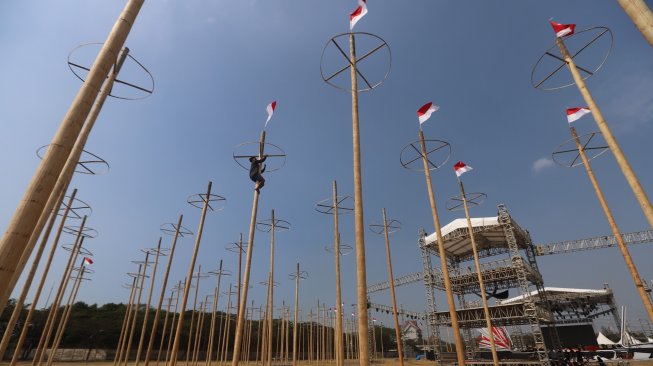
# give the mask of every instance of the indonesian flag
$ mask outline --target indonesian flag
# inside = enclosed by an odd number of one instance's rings
[[[267,105],[266,109],[268,116],[266,121],[265,126],[267,126],[267,124],[270,120],[272,117],[277,104],[276,100]]]
[[[581,118],[585,115],[591,113],[590,109],[587,107],[578,107],[574,108],[569,108],[566,110],[568,123],[572,123]]]
[[[92,259],[87,257],[84,257],[84,264],[86,265],[90,265],[94,263]]]
[[[574,32],[576,24],[562,24],[551,21],[550,22],[550,23],[553,29],[556,33],[556,37],[563,37],[565,36],[574,34]]]
[[[358,2],[359,6],[350,14],[350,30],[354,30],[353,29],[356,24],[362,17],[366,15],[368,11],[367,8],[366,4],[366,0],[359,0]]]
[[[463,174],[472,170],[473,168],[460,161],[454,165],[454,169],[457,177],[459,177]]]
[[[432,102],[428,102],[417,110],[417,113],[420,124],[422,124],[428,120],[431,116],[431,114],[439,109],[439,106],[434,105]]]

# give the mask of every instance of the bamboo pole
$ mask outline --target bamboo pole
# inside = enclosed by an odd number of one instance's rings
[[[220,260],[218,273],[217,274],[217,282],[216,287],[214,291],[214,299],[212,311],[212,315],[210,332],[208,350],[207,360],[206,365],[209,366],[211,363],[213,352],[213,347],[214,339],[216,335],[215,330],[216,312],[219,300],[220,289],[221,279],[223,272],[223,262],[224,261]]]
[[[58,310],[68,285],[68,278],[76,260],[79,249],[84,241],[84,237],[82,234],[86,221],[87,217],[84,216],[78,230],[76,238],[74,243],[61,279],[55,299],[51,305],[49,313],[37,347],[37,349],[31,366],[40,365],[44,354],[44,350],[48,344],[58,316]]]
[[[585,153],[584,148],[581,143],[574,127],[570,127],[570,132],[577,147],[589,178],[614,236],[629,271],[634,282],[638,293],[643,303],[649,317],[653,322],[653,305],[650,297],[646,290],[628,249],[625,244],[619,230],[615,220],[599,185]]]
[[[342,349],[343,340],[342,337],[342,308],[341,285],[340,262],[340,245],[339,222],[338,202],[337,195],[337,183],[334,179],[333,184],[333,195],[334,217],[334,245],[335,267],[336,295],[336,311],[337,315],[335,327],[335,335],[337,347],[336,348],[336,366],[344,366],[344,353]]]
[[[581,94],[591,111],[595,121],[612,152],[621,170],[632,190],[650,226],[653,227],[653,207],[636,175],[625,156],[613,135],[598,106],[595,102],[577,68],[562,39],[557,36],[556,43],[566,63]],[[653,308],[648,315],[653,320]]]
[[[359,125],[357,73],[355,43],[354,33],[350,33],[350,59],[352,107],[352,129],[353,151],[354,197],[354,211],[356,246],[357,290],[358,309],[359,317],[359,331],[358,336],[362,351],[359,361],[360,366],[367,366],[370,364],[368,348],[368,330],[366,305],[367,303],[367,292],[365,250],[363,212],[362,179],[361,172],[360,132]]]
[[[126,340],[127,330],[131,322],[132,308],[135,298],[138,287],[137,281],[139,276],[142,269],[142,264],[139,264],[138,271],[138,275],[133,277],[129,300],[126,305],[125,314],[123,318],[123,321],[114,359],[113,366],[116,366],[118,362],[122,359],[122,353],[124,349],[124,345]]]
[[[147,350],[145,355],[144,366],[149,366],[150,356],[155,340],[161,308],[164,298],[170,271],[175,253],[176,245],[180,232],[183,219],[183,215],[180,215],[178,221],[173,238],[165,273],[163,280],[156,312],[155,313],[151,332]],[[162,333],[162,340],[159,352],[161,352],[165,330]],[[159,355],[157,355],[157,366],[158,366]],[[166,312],[166,322],[168,315]]]
[[[267,354],[268,365],[272,365],[273,341],[273,330],[274,308],[274,255],[275,233],[275,226],[276,226],[274,210],[271,210],[271,225],[270,254],[270,259],[269,300],[269,310],[268,323],[269,321],[268,330],[269,334],[268,339],[268,347],[269,351]]]
[[[254,195],[249,230],[248,242],[246,258],[245,271],[242,286],[241,297],[238,313],[241,314],[246,308],[249,283],[251,262],[254,243],[255,229],[258,207],[259,191],[254,190]],[[237,322],[234,343],[234,349],[232,361],[232,366],[238,366],[240,355],[240,348],[242,343],[244,320],[241,316],[237,316]],[[263,157],[264,152],[265,138],[265,129],[261,133],[261,137],[259,145],[259,159]]]
[[[270,325],[269,321],[270,311],[270,287],[271,289],[270,273],[268,273],[268,277],[266,299],[266,306],[264,318],[264,327],[262,343],[261,350],[262,355],[261,360],[263,366],[267,365],[267,356],[268,352],[271,352],[268,339],[270,338]]]
[[[297,325],[298,319],[298,307],[299,285],[299,279],[300,273],[299,262],[297,263],[295,283],[296,287],[295,296],[294,319],[293,330],[293,366],[297,366],[297,349],[298,323]]]
[[[252,339],[251,341],[252,333],[252,328],[254,313],[254,302],[252,299],[251,317],[250,315],[249,324],[249,328],[247,336],[247,341],[245,349],[245,357],[244,359],[248,364],[250,360],[250,350]]]
[[[486,320],[486,325],[488,330],[492,357],[494,366],[499,366],[499,361],[496,349],[492,323],[488,305],[484,281],[482,275],[475,237],[470,217],[468,205],[463,182],[459,179],[459,184],[468,228],[469,235],[474,258],[475,266],[479,283],[479,289],[481,293],[481,296],[484,313]]]
[[[24,265],[21,261],[21,256],[27,255],[33,249],[26,246],[30,236],[41,234],[35,228],[43,212],[48,212],[52,209],[58,193],[54,194],[55,198],[51,199],[54,187],[77,139],[81,129],[98,94],[101,86],[104,82],[124,43],[142,5],[145,0],[129,0],[113,27],[107,39],[104,43],[90,71],[62,121],[43,159],[39,165],[0,242],[0,312],[3,310],[17,280],[17,274],[21,273]]]
[[[152,274],[149,292],[148,298],[144,315],[142,328],[138,346],[137,353],[135,361],[135,366],[138,366],[140,359],[143,345],[146,333],[148,317],[151,303],[152,295],[154,291],[155,281],[158,263],[161,247],[162,238],[160,237],[157,245],[156,252]],[[164,293],[165,289],[164,287],[162,293]],[[155,319],[155,323],[159,320]],[[154,324],[153,327],[154,330]]]
[[[434,191],[432,185],[427,154],[423,132],[420,125],[419,136],[420,144],[425,176],[428,190],[430,206],[438,243],[438,250],[442,269],[449,312],[452,324],[452,330],[456,347],[457,360],[460,366],[465,366],[464,344],[461,338],[454,299],[451,285],[444,242],[442,235],[436,204]]]
[[[189,329],[186,355],[186,366],[189,366],[189,359],[191,351],[191,346],[193,338],[193,330],[196,311],[197,300],[199,289],[201,277],[201,265],[199,265],[198,270],[197,277],[197,281],[196,288],[194,296],[193,307],[191,315],[190,325]]]
[[[224,330],[226,326],[225,319],[225,313],[223,310],[222,315],[219,316],[218,339],[216,346],[216,361],[218,361],[222,360],[223,353],[222,350],[222,345],[224,341]]]
[[[621,6],[647,41],[653,48],[653,14],[647,5],[644,0],[618,0],[619,5]]]
[[[259,347],[262,343],[261,342],[261,337],[262,325],[263,315],[262,306],[260,306],[259,309],[259,318],[257,328],[257,341],[256,352],[255,363],[259,365]]]
[[[222,366],[225,361],[227,360],[229,332],[230,326],[230,322],[231,302],[232,284],[230,284],[229,289],[227,301],[227,306],[225,316],[225,321],[224,334],[222,342],[222,350],[221,354],[220,365]]]
[[[393,317],[395,325],[395,334],[397,341],[397,347],[399,362],[400,366],[404,366],[403,353],[403,349],[400,325],[398,318],[398,315],[396,299],[392,266],[390,247],[389,238],[387,217],[385,208],[382,209],[385,244],[387,257],[388,271],[390,288],[391,292],[391,296],[393,311]]]
[[[171,362],[171,366],[176,366],[179,344],[181,340],[181,332],[183,325],[184,312],[186,307],[194,270],[197,256],[199,249],[205,219],[209,201],[211,196],[211,192],[212,182],[209,181],[206,196],[206,200],[203,206],[198,230],[191,261],[187,275],[186,286],[184,286],[184,292],[180,314],[178,320],[178,325],[176,331],[172,349]]]
[[[172,322],[171,323],[171,327],[166,351],[165,364],[168,365],[169,357],[170,357],[173,340],[174,339],[173,335],[176,334],[176,323],[177,325],[176,319],[179,302],[180,296],[183,290],[181,285],[181,281],[179,281],[175,305]],[[184,287],[186,283],[184,279]]]
[[[164,323],[163,328],[161,334],[160,344],[159,349],[157,353],[157,358],[156,362],[157,366],[158,366],[163,348],[163,345],[165,340],[165,336],[167,329],[168,321],[171,308],[174,294],[174,290],[171,290],[171,294],[169,299],[168,297],[168,304],[166,310],[166,314],[164,318]],[[149,352],[148,355],[149,357]]]
[[[309,318],[309,362],[312,366],[313,363],[314,355],[314,344],[313,337],[314,339],[313,328],[313,319],[312,308],[310,309]]]
[[[24,303],[38,266],[43,252],[47,243],[49,236],[57,217],[57,211],[56,209],[51,212],[51,217],[45,232],[22,291],[20,296],[15,305],[14,310],[5,330],[0,346],[0,357],[5,354],[8,345],[16,323],[22,310]],[[18,358],[28,330],[28,324],[30,324],[32,318],[50,268],[51,263],[58,244],[60,235],[71,206],[74,201],[77,190],[74,189],[69,199],[63,214],[61,222],[56,234],[47,260],[35,295],[25,320],[12,358],[12,365],[15,365]],[[56,207],[60,207],[66,193],[62,191]]]
[[[193,355],[193,366],[197,366],[202,339],[203,329],[206,309],[208,302],[209,295],[205,297],[204,303],[203,307],[200,303],[200,309],[202,309],[198,320],[198,325],[195,338],[195,343]]]
[[[129,336],[127,341],[125,350],[123,366],[126,366],[129,360],[130,353],[137,320],[139,311],[141,298],[144,287],[144,281],[146,277],[147,269],[149,265],[149,251],[146,251],[144,263],[142,271],[140,275],[140,281],[136,303],[133,311],[132,322],[130,327]]]
[[[237,294],[237,304],[240,304],[241,290],[241,283],[242,261],[243,244],[242,235],[242,231],[240,234],[238,248],[238,273]],[[239,313],[238,312],[239,310],[237,306],[236,309],[236,317],[237,319]]]
[[[277,350],[277,360],[284,361],[284,347],[285,333],[284,304],[283,300],[282,303],[280,318],[279,320],[281,324],[278,327]]]

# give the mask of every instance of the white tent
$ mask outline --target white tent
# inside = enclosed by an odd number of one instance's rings
[[[617,343],[625,347],[641,344],[642,342],[633,337],[627,332],[623,332],[622,339]]]
[[[618,344],[612,341],[600,332],[599,333],[597,337],[597,341],[598,345],[603,346],[610,346]]]

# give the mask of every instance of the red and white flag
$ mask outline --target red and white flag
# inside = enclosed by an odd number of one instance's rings
[[[359,20],[366,15],[368,11],[367,8],[366,4],[366,0],[359,0],[358,2],[359,6],[350,14],[350,30],[353,30],[354,27]]]
[[[566,110],[568,123],[571,123],[576,121],[581,118],[585,115],[591,113],[590,109],[587,107],[577,107],[575,108],[569,108]]]
[[[556,33],[556,37],[562,37],[574,34],[574,32],[576,24],[562,24],[554,22],[550,20],[550,23],[553,29]]]
[[[277,104],[276,100],[267,105],[266,109],[268,116],[266,121],[265,126],[267,126],[267,124],[270,120],[272,117]]]
[[[459,177],[463,174],[472,170],[473,168],[460,161],[454,165],[454,169],[457,177]]]
[[[431,116],[431,114],[439,109],[439,106],[434,105],[432,102],[428,102],[417,110],[417,113],[420,124],[422,124],[428,120]]]
[[[92,259],[87,257],[84,257],[84,264],[86,265],[90,265],[94,263]]]

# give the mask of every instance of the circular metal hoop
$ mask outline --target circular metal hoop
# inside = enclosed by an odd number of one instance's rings
[[[613,36],[611,30],[606,27],[594,27],[577,32],[570,36],[564,38],[570,53],[571,58],[574,59],[591,45],[605,36],[609,36],[609,45],[604,57],[596,67],[589,69],[579,65],[576,65],[579,71],[583,73],[583,80],[592,76],[602,68],[611,53],[613,45]],[[554,76],[559,71],[566,67],[566,62],[559,54],[557,45],[553,45],[540,57],[534,66],[531,73],[531,83],[534,88],[547,91],[560,89],[574,85],[573,80],[571,83],[547,87],[544,84]],[[536,71],[539,65],[551,59],[561,63],[556,67],[542,79],[536,77]],[[585,39],[590,39],[587,43]]]
[[[206,193],[201,194],[197,194],[187,197],[187,203],[196,208],[202,209],[205,203],[209,211],[220,211],[225,208],[224,203],[226,202],[226,198],[218,195],[212,194],[208,195],[208,197]],[[214,205],[210,204],[214,201]]]
[[[226,276],[231,276],[232,274],[233,273],[229,270],[224,269],[220,270],[219,269],[217,270],[213,270],[206,272],[209,274],[213,276],[219,276],[217,275]]]
[[[77,250],[77,253],[86,256],[93,256],[93,253],[89,250],[83,247],[79,247]],[[71,252],[73,248],[74,244],[65,244],[61,246],[61,248],[69,252]]]
[[[159,249],[155,248],[145,248],[140,250],[144,253],[148,253],[151,255],[157,255],[157,251],[159,256],[167,256],[170,250],[167,248],[163,248]]]
[[[98,233],[96,230],[89,227],[84,227],[81,232],[81,236],[83,237],[92,239],[97,237]],[[79,231],[79,227],[73,226],[63,226],[62,231],[68,234],[73,235],[78,235]]]
[[[252,157],[258,157],[260,148],[260,142],[256,141],[252,141],[250,142],[244,142],[234,147],[234,150],[232,156],[235,162],[244,169],[249,171],[250,167],[249,159]],[[277,171],[285,166],[287,156],[284,150],[278,146],[271,143],[264,143],[264,151],[271,151],[271,153],[263,154],[267,156],[266,163],[270,161],[276,162],[270,168],[266,167],[266,173]]]
[[[162,232],[167,235],[174,236],[177,231],[177,225],[172,223],[166,223],[161,225],[160,230]],[[192,236],[193,232],[182,225],[182,226],[179,227],[179,237]]]
[[[388,230],[388,234],[396,232],[400,230],[402,225],[400,221],[392,219],[391,220],[387,220],[386,223]],[[384,224],[382,223],[374,223],[369,225],[369,229],[376,234],[383,234],[384,232]]]
[[[466,193],[465,196],[468,206],[474,206],[472,207],[480,206],[484,202],[487,197],[486,193],[476,192],[472,192],[470,193]],[[464,209],[464,204],[462,195],[458,195],[448,199],[446,203],[446,209],[450,211],[456,211]]]
[[[333,215],[337,205],[338,214],[344,214],[349,213],[354,211],[354,209],[349,207],[353,200],[352,196],[342,195],[337,195],[336,198],[336,205],[335,207],[333,203],[333,197],[329,197],[322,200],[317,203],[315,207],[315,211],[325,214]]]
[[[584,164],[581,158],[574,139],[573,138],[567,140],[556,148],[556,149],[552,154],[552,159],[558,164],[564,167],[571,168]],[[579,136],[579,140],[587,157],[588,161],[592,160],[604,154],[610,148],[605,143],[599,144],[599,137],[603,137],[601,133],[597,131]]]
[[[445,141],[434,139],[427,139],[429,140],[424,140],[427,160],[429,166],[429,170],[435,170],[446,164],[450,157],[451,153],[451,145]],[[423,158],[420,141],[418,140],[407,145],[401,150],[400,157],[400,162],[403,167],[409,170],[423,172],[424,168],[422,160]],[[447,155],[442,159],[437,159],[443,161],[437,165],[428,157],[435,152],[442,156]]]
[[[260,281],[259,284],[263,286],[268,286],[268,281]],[[273,281],[273,287],[277,287],[279,284],[279,282]]]
[[[232,243],[227,243],[225,246],[225,250],[235,253],[238,253],[240,249],[241,252],[245,252],[248,245],[248,243],[246,242],[242,242],[242,246],[240,242],[230,242]]]
[[[132,284],[122,284],[121,287],[125,289],[129,289],[131,290],[133,286]]]
[[[349,55],[341,46],[338,42],[349,44],[349,39],[351,35],[355,40],[358,36],[358,42],[369,43],[378,43],[378,45],[372,48],[361,56],[357,58],[355,63],[357,74],[357,78],[362,81],[359,85],[365,86],[356,90],[358,92],[363,92],[372,90],[384,83],[390,74],[392,63],[392,56],[390,48],[386,41],[380,37],[371,33],[361,32],[354,32],[352,33],[345,33],[337,35],[329,39],[323,48],[320,63],[320,70],[321,76],[324,82],[333,87],[345,91],[352,91],[351,86],[348,87],[340,85],[334,79],[339,75],[348,70],[352,65]],[[360,62],[366,59],[371,55],[382,50],[387,51],[387,66],[385,72],[379,81],[370,82],[360,70],[358,66]],[[336,71],[327,75],[325,71],[325,56],[329,49],[333,49],[333,53],[339,54],[346,59],[346,66],[339,69],[333,69]],[[343,80],[342,84],[347,85]],[[334,45],[330,48],[329,45]]]
[[[197,278],[202,279],[210,277],[212,275],[208,272],[198,272],[200,271],[193,273],[192,278]]]
[[[84,269],[84,273],[92,274],[96,273],[94,272],[96,271],[90,268],[85,266],[84,267],[78,266],[80,267],[73,267],[73,271],[79,272],[83,267]]]
[[[298,276],[300,280],[308,279],[309,275],[307,271],[300,271],[299,273],[299,277],[297,274],[297,272],[290,273],[287,277],[291,280],[296,280],[296,279]]]
[[[133,272],[129,272],[126,274],[130,277],[140,279],[143,275],[141,273]],[[145,276],[145,278],[149,278],[149,276]],[[136,287],[138,288],[138,284]]]
[[[128,100],[140,100],[148,97],[154,92],[154,79],[151,73],[137,60],[128,53],[127,58],[131,60],[141,69],[146,73],[150,80],[150,88],[138,86],[132,83],[126,82],[120,79],[116,79],[114,83],[114,87],[109,95],[117,99]],[[103,43],[93,42],[95,43],[90,43],[82,44],[74,48],[68,55],[68,65],[72,73],[80,80],[84,82],[88,72],[90,71],[90,68],[81,65],[81,62],[74,62],[70,60],[76,52],[85,47],[89,47],[97,46],[102,47]],[[116,95],[114,94],[116,84],[121,84],[144,93],[143,96],[137,97],[127,97]],[[120,72],[124,72],[127,61],[126,59],[125,62],[122,66]]]
[[[85,281],[91,281],[91,279],[90,278],[82,277],[81,278],[78,276],[73,276],[75,277],[70,277],[69,280],[72,281],[80,280]]]
[[[110,168],[109,163],[100,157],[96,155],[85,150],[82,150],[82,153],[77,164],[76,173],[91,175],[103,175],[109,172]],[[44,145],[39,148],[36,153],[41,160],[47,152],[48,145]]]
[[[290,230],[291,225],[288,221],[279,219],[275,219],[273,224],[271,219],[266,219],[256,223],[256,229],[263,232],[270,232],[274,225],[275,232],[284,232]]]
[[[353,252],[353,246],[346,244],[342,244],[342,242],[339,246],[339,249],[340,255],[347,255]],[[325,251],[330,252],[328,253],[334,254],[335,252],[335,248],[333,244],[329,245],[324,246]]]
[[[92,213],[92,208],[88,204],[83,201],[79,199],[75,198],[70,205],[68,213],[67,219],[80,219],[85,216],[89,217]],[[64,212],[68,207],[68,201],[71,196],[66,196],[62,202],[61,206],[56,214],[59,216],[63,216]]]

